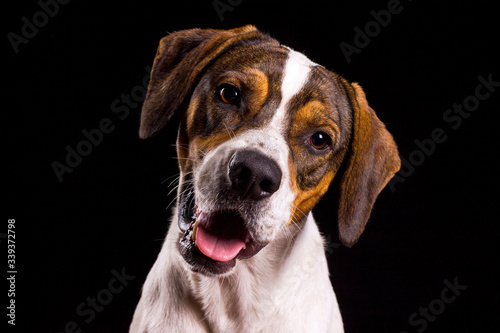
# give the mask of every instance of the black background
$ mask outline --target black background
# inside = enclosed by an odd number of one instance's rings
[[[499,83],[498,50],[498,9],[482,1],[435,2],[401,1],[402,10],[348,63],[339,46],[343,41],[354,46],[355,26],[362,30],[373,18],[370,12],[386,9],[389,1],[309,2],[244,0],[220,19],[211,1],[70,1],[15,53],[8,39],[8,32],[21,33],[24,16],[30,20],[41,9],[35,0],[4,4],[6,71],[2,129],[6,151],[3,161],[5,182],[3,208],[2,247],[6,252],[7,219],[16,219],[16,328],[17,332],[62,332],[71,320],[84,332],[126,332],[144,280],[159,251],[167,228],[170,211],[165,209],[173,197],[169,185],[177,171],[174,148],[176,125],[171,123],[162,137],[141,142],[137,135],[140,106],[130,107],[130,115],[121,121],[110,105],[142,84],[161,37],[170,32],[191,28],[231,28],[250,23],[328,68],[363,86],[369,102],[397,141],[401,157],[407,160],[418,147],[414,141],[429,139],[434,128],[443,128],[447,138],[408,175],[404,183],[395,184],[395,192],[387,188],[380,195],[366,229],[358,244],[350,249],[338,245],[332,207],[335,195],[329,192],[314,212],[327,241],[332,281],[344,320],[346,332],[482,332],[497,321],[499,294],[498,279],[492,275],[498,267],[497,171],[493,160],[497,154],[499,87],[455,130],[442,119],[446,110],[474,95],[479,75]],[[115,128],[59,183],[51,165],[54,161],[64,163],[67,145],[74,149],[85,138],[81,131],[96,129],[103,118],[109,118]],[[107,288],[114,269],[136,277],[89,322],[75,311],[78,305]],[[422,307],[437,306],[447,279],[468,287],[425,325],[411,323],[408,318]]]

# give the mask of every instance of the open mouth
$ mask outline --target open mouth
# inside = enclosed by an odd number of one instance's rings
[[[180,251],[186,261],[194,271],[213,274],[219,274],[226,273],[234,267],[237,259],[246,259],[252,257],[265,246],[253,241],[249,231],[246,226],[244,218],[234,209],[227,209],[208,212],[200,210],[195,203],[194,191],[183,192],[180,203],[179,226],[184,235],[180,239]]]

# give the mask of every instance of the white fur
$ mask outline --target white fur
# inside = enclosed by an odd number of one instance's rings
[[[252,221],[249,231],[254,240],[270,242],[267,246],[250,259],[238,260],[231,272],[220,276],[206,276],[190,270],[178,250],[179,239],[182,235],[177,223],[177,208],[162,249],[144,284],[141,300],[138,305],[130,329],[131,333],[156,333],[173,332],[177,333],[216,332],[226,333],[281,332],[343,332],[342,321],[335,295],[330,282],[323,241],[312,214],[298,224],[288,225],[292,206],[295,196],[290,185],[288,165],[288,145],[284,137],[282,126],[289,101],[305,84],[313,63],[300,53],[290,50],[282,84],[282,101],[269,125],[262,128],[246,131],[219,146],[208,154],[193,170],[196,203],[202,211],[219,210],[225,203],[218,196],[219,191],[218,184],[225,182],[227,166],[230,156],[239,149],[251,148],[275,160],[283,174],[280,189],[264,202],[256,204],[258,211],[239,211]]]
[[[293,96],[298,93],[307,81],[311,67],[316,65],[304,55],[289,48],[289,53],[284,72],[284,76],[281,87],[282,97],[281,101],[271,122],[271,126],[277,127],[281,127],[287,111],[287,106]]]

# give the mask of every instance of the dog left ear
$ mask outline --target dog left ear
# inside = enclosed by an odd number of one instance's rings
[[[254,26],[248,25],[242,27],[229,30],[197,29],[184,30],[172,33],[161,39],[153,65],[147,93],[142,109],[139,133],[140,138],[148,138],[158,133],[165,125],[175,112],[192,92],[199,75],[210,62],[230,45],[241,39],[250,38],[258,32]]]
[[[359,85],[346,83],[348,93],[353,111],[353,126],[351,137],[350,148],[347,153],[347,165],[340,181],[340,193],[338,219],[339,237],[346,246],[351,247],[357,241],[364,229],[377,196],[400,167],[400,160],[397,148],[392,136],[375,114],[374,110],[369,107],[363,90]]]

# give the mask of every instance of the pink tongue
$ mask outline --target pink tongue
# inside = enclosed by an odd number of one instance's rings
[[[219,237],[206,229],[200,223],[197,228],[196,235],[196,242],[197,246],[202,253],[213,260],[223,262],[228,261],[236,257],[240,251],[245,245],[245,242],[239,239],[227,239]]]

